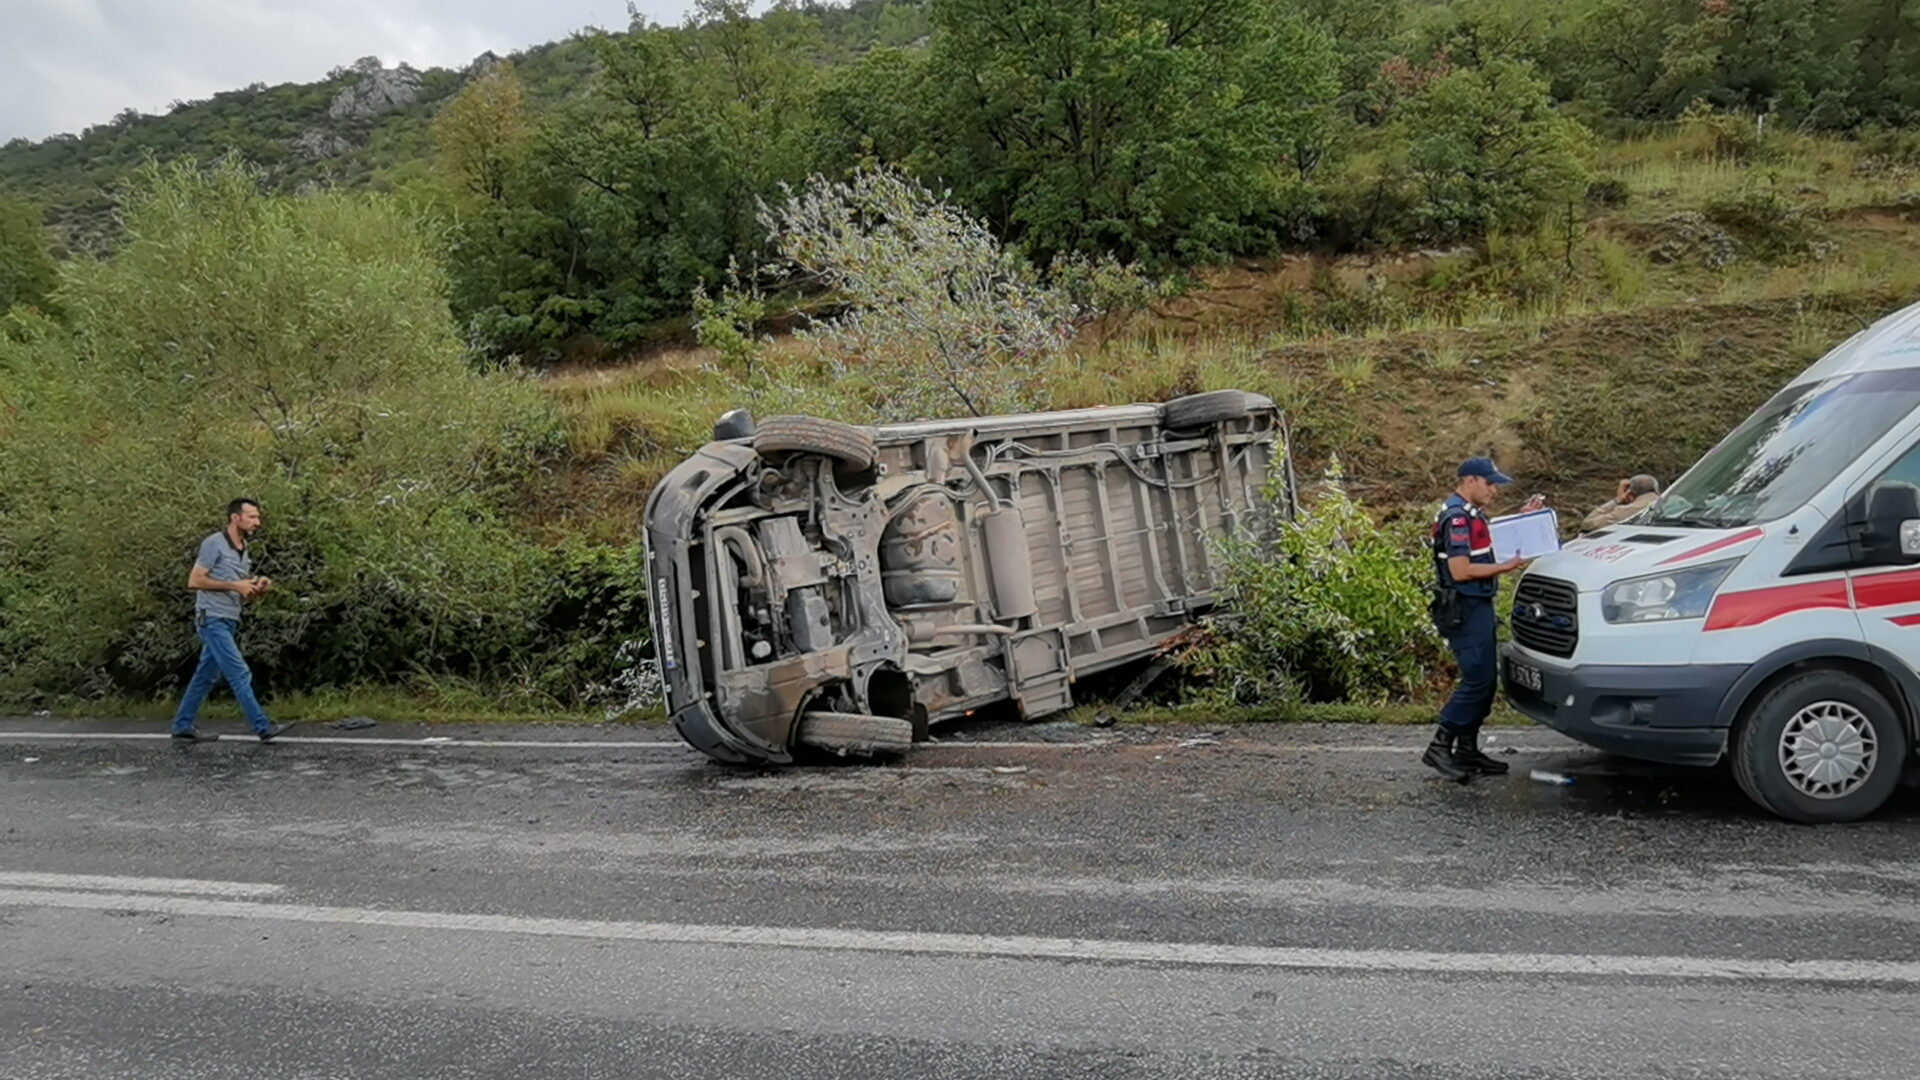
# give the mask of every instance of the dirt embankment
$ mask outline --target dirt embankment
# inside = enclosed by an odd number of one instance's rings
[[[1646,471],[1669,482],[1815,357],[1901,302],[1888,296],[1864,295],[1841,298],[1676,306],[1562,319],[1537,326],[1421,332],[1374,339],[1340,339],[1286,346],[1265,354],[1262,362],[1284,376],[1302,476],[1318,473],[1336,453],[1352,490],[1377,508],[1426,505],[1451,485],[1451,466],[1469,454],[1492,453],[1525,490],[1546,493],[1564,512],[1587,509],[1608,497],[1619,477]]]

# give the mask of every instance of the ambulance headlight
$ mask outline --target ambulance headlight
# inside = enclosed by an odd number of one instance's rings
[[[1738,560],[1613,582],[1602,591],[1601,603],[1603,616],[1608,623],[1650,622],[1704,617],[1718,587]]]

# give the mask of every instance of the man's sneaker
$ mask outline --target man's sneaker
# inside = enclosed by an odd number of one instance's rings
[[[194,728],[186,731],[173,731],[170,737],[183,742],[216,741],[221,737],[215,733],[203,733]]]
[[[1422,756],[1422,763],[1433,769],[1446,779],[1465,784],[1472,779],[1472,773],[1456,763],[1453,747],[1456,734],[1441,724],[1437,729],[1434,738]]]
[[[259,740],[263,743],[269,743],[296,725],[300,721],[294,720],[285,723],[272,725],[267,729],[258,733]]]

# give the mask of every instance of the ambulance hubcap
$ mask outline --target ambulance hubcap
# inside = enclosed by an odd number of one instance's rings
[[[1873,773],[1877,757],[1877,742],[1872,724],[1860,710],[1842,701],[1823,701],[1806,706],[1792,716],[1783,729],[1779,747],[1779,759],[1785,778],[1804,794],[1817,799],[1836,799],[1856,791]]]

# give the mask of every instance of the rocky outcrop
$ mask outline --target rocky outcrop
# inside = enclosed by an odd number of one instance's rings
[[[366,73],[352,86],[342,90],[331,103],[327,114],[334,120],[347,120],[371,118],[404,108],[414,103],[418,96],[420,81],[419,74],[406,65],[391,69],[381,69]]]
[[[1648,256],[1653,263],[1665,265],[1688,262],[1697,262],[1710,268],[1721,268],[1735,261],[1741,255],[1742,245],[1730,233],[1696,210],[1676,213],[1640,230],[1645,240],[1651,244]]]
[[[504,62],[502,57],[489,50],[481,53],[471,61],[464,71],[464,78],[471,79],[483,75],[492,70]]]
[[[352,143],[341,135],[319,128],[308,128],[292,141],[291,146],[295,153],[309,161],[318,161],[345,153],[352,148]]]

